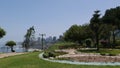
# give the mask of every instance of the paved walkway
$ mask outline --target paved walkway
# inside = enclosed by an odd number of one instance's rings
[[[101,56],[100,54],[88,53],[76,53],[76,50],[72,49],[67,49],[63,50],[59,50],[57,51],[67,52],[68,54],[58,56],[55,58],[68,58],[72,60],[80,62],[79,61],[83,62],[81,61],[86,62],[120,62],[120,55],[116,56]]]
[[[25,54],[23,53],[17,53],[13,52],[15,53],[6,53],[0,54],[0,58],[3,58],[16,55]]]
[[[44,60],[52,62],[56,62],[61,63],[70,64],[83,65],[106,65],[104,66],[108,65],[113,66],[120,65],[120,62],[113,62],[115,63],[107,62],[109,63],[103,62],[79,62],[75,61],[63,60],[51,60],[48,58],[43,58],[43,54],[45,53],[41,53],[40,55],[39,53],[39,57]]]

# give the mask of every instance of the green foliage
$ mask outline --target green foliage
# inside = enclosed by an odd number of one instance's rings
[[[11,46],[9,47],[14,46],[17,44],[13,41],[8,41],[6,44],[6,46]]]
[[[98,51],[97,51],[94,49],[89,49],[85,50],[86,49],[82,50],[78,50],[79,52],[88,53],[100,53],[101,55],[114,56],[120,54],[120,50],[118,49],[101,49]]]
[[[111,25],[109,25],[102,23],[101,26],[102,30],[100,34],[100,38],[99,36],[100,39],[106,39],[104,40],[109,39],[110,39],[111,33],[112,32],[110,32],[112,28],[111,29]]]
[[[102,22],[103,20],[104,24],[111,25],[110,29],[111,28],[112,28],[111,30],[112,32],[112,34],[113,38],[112,36],[113,43],[114,45],[116,41],[115,37],[119,32],[120,34],[120,31],[116,32],[114,31],[119,30],[120,30],[120,6],[119,6],[115,8],[107,9],[103,17],[102,18]]]
[[[50,58],[51,57],[55,57],[56,56],[55,52],[48,52]]]
[[[56,55],[54,51],[46,51],[43,55],[44,58],[55,57]]]
[[[17,43],[13,41],[9,41],[6,43],[6,47],[7,46],[11,47],[11,52],[16,52],[13,50],[13,46],[17,45],[15,44]]]
[[[64,39],[62,35],[60,35],[57,41],[60,42],[64,42]]]
[[[4,31],[5,30],[0,27],[0,38],[1,38],[6,35],[6,32]]]
[[[90,21],[90,25],[89,25],[94,34],[95,37],[94,38],[96,43],[94,44],[97,46],[97,50],[99,50],[99,37],[102,30],[101,27],[101,23],[102,25],[99,12],[101,11],[98,10],[94,12],[96,13],[93,14],[93,16]]]
[[[33,25],[32,27],[30,27],[27,31],[26,35],[24,36],[25,38],[24,42],[22,43],[23,47],[27,48],[26,49],[26,51],[27,51],[33,41],[32,41],[34,38],[35,30]]]
[[[120,6],[117,6],[119,7],[108,9],[107,9],[104,16],[103,15],[103,19],[104,23],[109,24],[110,24],[117,27],[118,29],[120,26],[120,12],[119,14],[120,10]]]
[[[82,26],[80,25],[73,25],[64,33],[64,37],[65,41],[78,42],[76,43],[82,44],[82,41],[86,39],[87,38],[91,38],[92,34],[91,30],[90,29],[88,24],[83,25]]]
[[[120,46],[120,40],[117,40],[116,42],[117,46]]]
[[[116,56],[118,54],[106,53],[100,53],[100,55],[105,56]]]
[[[96,12],[95,10],[95,14],[94,12],[93,16],[90,21],[90,27],[94,33],[97,33],[99,30],[101,22],[99,17],[100,17],[99,11],[100,12],[98,9]]]
[[[91,43],[92,43],[90,39],[87,39],[85,42],[87,47],[91,47]]]
[[[75,42],[79,40],[80,31],[79,33],[80,30],[78,25],[73,25],[69,28],[70,29],[65,32],[67,33],[64,33],[64,39],[67,41],[74,41]]]
[[[77,44],[72,42],[59,42],[61,43],[57,43],[48,48],[49,51],[58,50],[56,49],[60,49],[62,48],[60,47],[64,47],[62,49],[66,48],[76,48],[81,47]]]
[[[44,58],[54,57],[55,59],[55,57],[60,55],[67,54],[65,52],[61,52],[51,51],[45,51],[45,53],[43,55]]]
[[[45,52],[43,55],[44,58],[49,58],[49,53]]]
[[[95,11],[95,14],[94,12],[93,16],[90,21],[90,24],[82,25],[73,25],[64,33],[64,37],[63,35],[65,41],[69,41],[73,42],[77,43],[76,42],[80,44],[84,44],[82,43],[85,39],[90,38],[91,38],[94,43],[94,47],[97,47],[97,50],[99,50],[99,40],[104,39],[104,40],[108,40],[108,43],[111,44],[111,38],[110,40],[111,36],[112,33],[112,43],[114,46],[116,41],[115,37],[116,38],[115,36],[119,33],[120,33],[120,31],[116,31],[116,30],[120,30],[120,12],[119,14],[120,10],[120,6],[119,6],[115,8],[113,8],[106,10],[105,15],[104,13],[103,17],[100,17],[101,14],[99,14],[100,11],[99,10]],[[114,47],[113,45],[112,47]]]

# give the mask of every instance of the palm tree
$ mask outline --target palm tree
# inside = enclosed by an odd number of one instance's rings
[[[11,52],[16,52],[13,50],[13,46],[14,46],[17,44],[13,41],[8,41],[6,44],[7,47],[8,45],[11,49]]]

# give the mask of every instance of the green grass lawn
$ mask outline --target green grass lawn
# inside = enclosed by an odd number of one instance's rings
[[[58,43],[57,43],[53,45],[50,47],[48,47],[50,48],[46,50],[50,51],[60,49],[59,47],[61,46],[65,46],[69,48],[75,47],[78,46],[78,45],[72,42],[60,42]]]
[[[15,56],[11,57],[3,58],[0,59],[0,68],[120,68],[120,66],[94,66],[90,65],[92,66],[82,65],[78,65],[64,64],[58,63],[50,62],[43,60],[38,57],[39,52],[32,52],[34,53],[30,53],[22,55]]]
[[[90,53],[105,53],[116,54],[116,55],[120,54],[120,50],[118,49],[101,49],[98,51],[97,51],[93,49],[89,49],[85,50],[78,50],[79,52]]]

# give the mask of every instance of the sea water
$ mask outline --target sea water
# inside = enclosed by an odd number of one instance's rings
[[[7,53],[11,52],[11,48],[7,46],[4,45],[0,45],[0,53]],[[25,50],[26,49],[22,48],[22,45],[17,45],[12,48],[16,51],[14,52],[24,52]]]

